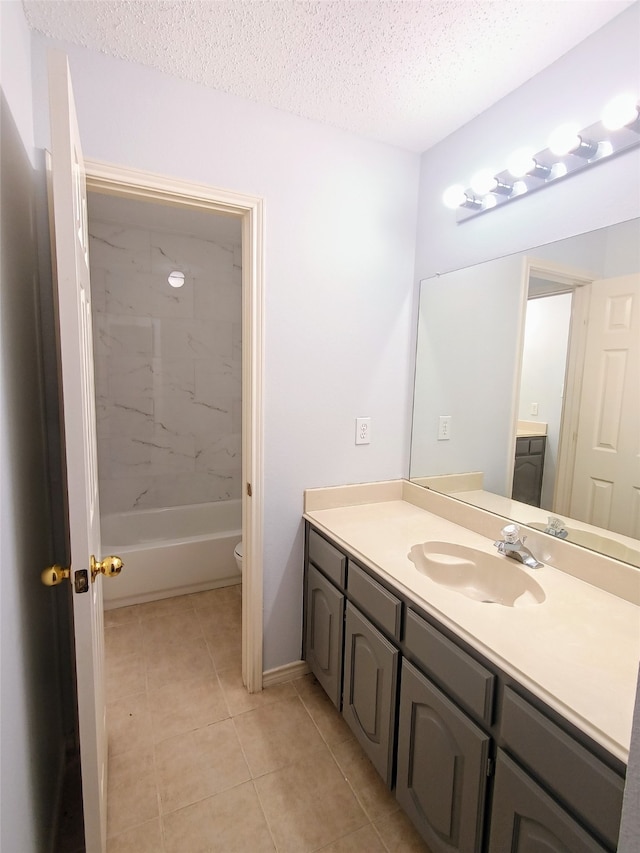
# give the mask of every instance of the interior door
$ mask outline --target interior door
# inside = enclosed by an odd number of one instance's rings
[[[102,579],[100,573],[92,580],[91,557],[100,554],[100,543],[90,285],[88,255],[87,213],[84,168],[66,54],[55,51],[49,56],[49,87],[51,118],[52,155],[51,186],[52,200],[51,221],[55,259],[59,329],[60,372],[67,476],[71,572],[77,680],[79,728],[86,849],[88,853],[102,853],[106,848],[106,810],[107,750],[105,714]]]
[[[635,274],[593,282],[586,341],[584,375],[597,378],[593,381],[583,383],[577,428],[575,462],[569,513],[571,517],[636,538],[640,535],[640,274]]]

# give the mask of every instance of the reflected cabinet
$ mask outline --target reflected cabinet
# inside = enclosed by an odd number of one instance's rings
[[[512,493],[512,499],[524,503],[537,507],[541,506],[542,487],[546,444],[546,436],[517,437],[516,442],[515,460]]]

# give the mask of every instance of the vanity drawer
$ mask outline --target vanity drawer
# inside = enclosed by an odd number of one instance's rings
[[[614,849],[617,843],[624,785],[623,779],[512,690],[506,686],[503,701],[501,733],[505,747],[542,782],[557,795],[561,800]]]
[[[346,565],[346,556],[332,545],[318,533],[310,527],[309,531],[308,550],[309,560],[337,585],[344,589],[345,585]]]
[[[546,438],[544,435],[539,437],[518,437],[516,440],[516,456],[531,455],[539,455],[543,453],[545,449]]]
[[[495,689],[495,675],[488,670],[409,608],[406,615],[405,636],[405,646],[407,650],[423,668],[430,675],[454,698],[475,714],[478,719],[490,725],[492,721],[493,702]]]
[[[399,641],[400,637],[401,616],[402,606],[401,601],[365,572],[356,564],[350,560],[349,565],[347,588],[350,595],[359,608],[390,635]]]
[[[530,448],[529,452],[533,455],[537,454],[541,454],[544,452],[546,439],[545,437],[539,437],[535,438],[530,438]]]

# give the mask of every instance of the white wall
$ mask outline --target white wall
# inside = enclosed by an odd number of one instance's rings
[[[25,20],[21,0],[3,0],[1,7],[1,65],[0,69],[2,89],[11,108],[12,117],[29,157],[33,162],[34,129],[32,105],[31,62],[31,36]]]
[[[86,156],[265,197],[266,208],[265,471],[264,625],[266,669],[299,659],[301,650],[302,547],[302,492],[307,487],[400,477],[407,473],[413,349],[413,269],[419,161],[418,156],[80,48],[68,47],[82,142]],[[34,37],[36,145],[48,145],[45,66],[46,39]],[[355,417],[372,416],[372,445],[355,447]]]
[[[547,424],[547,431],[542,488],[541,508],[552,510],[561,418],[572,298],[571,294],[558,294],[551,296],[529,300],[527,304],[523,350],[518,420],[543,422]],[[538,407],[537,416],[531,413],[531,403],[536,403]]]
[[[584,127],[598,121],[603,105],[620,91],[637,91],[640,74],[640,52],[637,45],[640,28],[640,3],[636,3],[538,75],[427,152],[422,157],[416,255],[417,279],[468,265],[636,217],[640,212],[640,152],[638,148],[544,190],[457,225],[455,213],[442,206],[441,193],[454,182],[466,184],[472,174],[483,166],[501,168],[512,151],[526,144],[541,150],[550,132],[563,121],[574,120]]]
[[[640,270],[640,224],[636,221],[622,223],[618,227],[607,232],[607,239],[605,245],[602,275],[607,278],[628,274]],[[637,191],[640,195],[640,187]]]
[[[411,477],[481,471],[484,475],[484,489],[509,496],[511,483],[511,463],[509,451],[513,444],[514,401],[515,386],[519,364],[520,318],[526,297],[523,259],[517,256],[479,265],[423,281],[421,285],[412,444]],[[438,417],[451,415],[450,440],[437,440]]]
[[[30,38],[19,2],[1,2],[0,7],[2,38],[1,258],[0,407],[0,551],[2,555],[0,594],[1,649],[0,798],[0,848],[8,853],[38,853],[52,849],[54,820],[65,746],[61,711],[57,645],[57,606],[69,590],[47,589],[40,583],[40,571],[53,561],[45,447],[38,293],[37,247],[35,235],[35,181],[31,107]]]

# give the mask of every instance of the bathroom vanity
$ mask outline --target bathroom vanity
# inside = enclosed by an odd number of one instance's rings
[[[518,435],[516,439],[512,499],[533,506],[540,507],[541,501],[545,451],[546,447],[546,435]]]
[[[553,543],[553,552],[536,554],[546,565],[531,571],[498,554],[492,544],[505,520],[403,482],[307,491],[305,498],[305,571],[304,658],[384,780],[432,851],[522,851],[541,848],[551,851],[612,851],[616,849],[638,667],[639,621],[637,570],[621,566],[610,574],[615,589],[603,589],[578,577],[582,551],[564,543]],[[525,586],[501,600],[499,594],[470,597],[440,574],[429,575],[423,565],[407,557],[420,543],[437,543],[439,556],[426,549],[427,560],[457,571],[464,569],[470,553],[491,571],[496,560],[499,573],[525,572]],[[558,568],[563,558],[570,564],[572,574]],[[534,533],[528,541],[535,554]],[[530,582],[540,591],[531,596]]]

